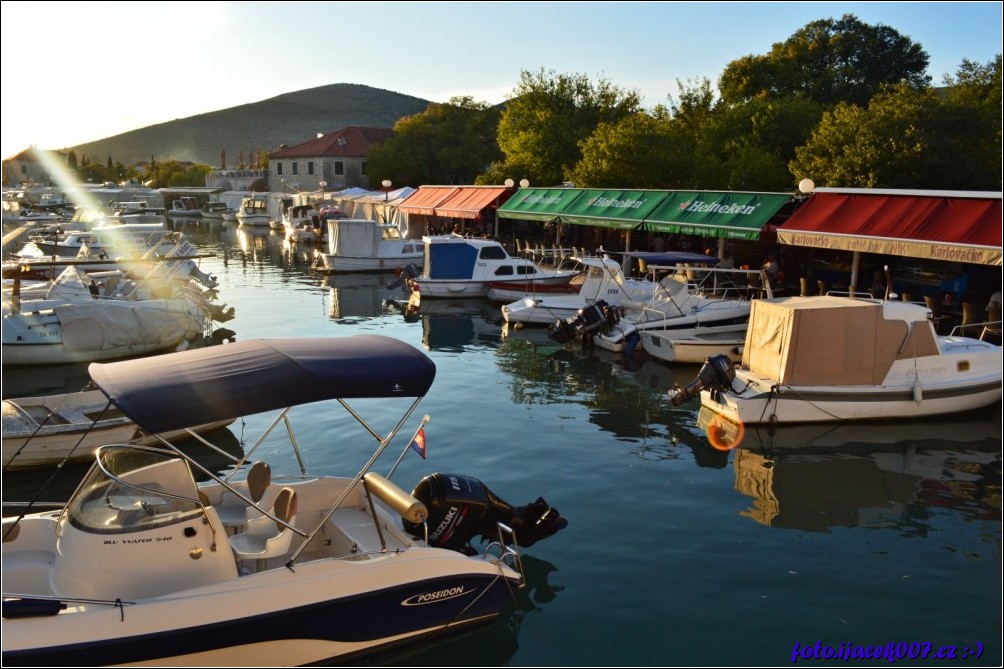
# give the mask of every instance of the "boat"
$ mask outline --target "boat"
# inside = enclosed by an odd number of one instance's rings
[[[112,207],[110,213],[103,217],[102,221],[106,226],[128,224],[154,224],[162,228],[166,228],[165,208],[151,206],[145,201],[124,201],[115,203]]]
[[[701,327],[688,331],[645,329],[639,331],[640,343],[644,351],[653,358],[672,363],[702,364],[708,357],[722,354],[734,362],[740,362],[745,341],[747,324],[737,325]]]
[[[564,294],[542,292],[549,287],[543,286],[540,293],[523,295],[501,307],[504,320],[509,323],[553,325],[557,321],[573,318],[581,311],[600,301],[617,308],[623,300],[645,301],[652,296],[655,284],[650,280],[626,278],[620,263],[607,255],[575,258],[585,268],[582,282],[558,287],[564,290]],[[510,295],[504,286],[491,281],[488,293],[489,299],[497,300]],[[569,288],[575,289],[572,293],[567,292]]]
[[[573,278],[582,274],[580,269],[549,268],[540,266],[529,259],[511,257],[500,242],[491,239],[471,238],[452,234],[423,237],[424,251],[424,264],[420,275],[409,277],[409,284],[413,291],[419,291],[424,298],[486,297],[488,282],[512,282],[520,284],[543,284],[560,285],[570,283]]]
[[[317,251],[312,268],[323,273],[356,272],[378,272],[401,271],[410,266],[417,272],[424,262],[424,248],[422,240],[404,239],[396,225],[381,223],[374,220],[339,218],[328,218],[325,222],[327,229],[326,252]]]
[[[253,227],[260,226],[268,226],[273,219],[268,212],[268,204],[266,198],[253,195],[243,198],[236,214],[237,220],[243,226]]]
[[[319,213],[313,204],[293,205],[284,212],[280,223],[285,233],[285,238],[292,242],[312,242],[317,236],[316,229],[319,225]]]
[[[197,198],[193,196],[181,196],[173,200],[171,207],[166,213],[173,218],[200,218],[202,215],[202,208],[199,203]]]
[[[927,306],[908,302],[828,294],[823,296],[774,298],[754,301],[740,366],[721,356],[711,356],[688,386],[671,390],[671,403],[679,404],[700,394],[700,404],[735,422],[746,424],[771,424],[904,419],[953,414],[987,406],[1002,400],[1002,346],[958,335],[937,335]]]
[[[345,438],[332,442],[362,464],[342,476],[309,476],[298,460],[292,476],[271,475],[280,466],[255,458],[260,439],[226,476],[209,471],[168,441],[159,448],[112,444],[98,448],[93,466],[69,500],[51,511],[24,510],[20,516],[3,519],[3,664],[36,666],[154,664],[181,666],[301,665],[330,661],[349,662],[366,655],[491,623],[525,585],[520,551],[561,530],[568,522],[542,498],[514,508],[473,476],[436,472],[421,479],[409,493],[392,480],[396,465],[382,476],[374,468],[393,443],[404,441],[398,462],[423,440],[428,415],[404,432],[436,376],[435,363],[411,345],[379,334],[329,338],[253,340],[130,361],[90,365],[93,382],[121,412],[152,434],[231,417],[236,407],[248,414],[279,412],[261,439],[283,422],[294,454],[300,457],[291,422],[295,407],[306,404],[346,409]],[[209,477],[198,484],[193,470]]]
[[[225,202],[217,201],[211,201],[202,206],[201,210],[201,214],[204,219],[217,220],[227,220],[227,214],[234,216],[231,220],[236,220],[236,210],[229,206]]]
[[[617,317],[592,335],[592,344],[599,349],[632,354],[640,342],[639,331],[647,329],[694,331],[698,328],[732,326],[742,328],[748,321],[752,301],[763,296],[773,297],[772,289],[761,270],[743,270],[707,268],[695,269],[700,257],[708,258],[699,254],[691,254],[699,257],[690,263],[671,265],[648,265],[648,271],[657,277],[661,273],[666,273],[657,283],[651,298],[646,301],[622,300]],[[755,288],[746,285],[736,285],[733,279],[753,274],[759,279]],[[679,331],[678,336],[690,336]]]
[[[133,443],[141,445],[152,445],[160,442],[157,438],[146,433],[111,404],[100,390],[85,390],[77,392],[51,395],[5,399],[2,403],[2,425],[3,433],[2,454],[4,471],[58,465],[63,462],[78,462],[93,460],[96,448],[107,443]],[[202,435],[229,425],[234,419],[227,419],[189,428],[195,433]],[[169,441],[189,436],[188,430],[178,430],[160,435]]]

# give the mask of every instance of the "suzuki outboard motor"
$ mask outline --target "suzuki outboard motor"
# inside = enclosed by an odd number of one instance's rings
[[[464,475],[436,473],[423,478],[412,492],[412,496],[425,504],[428,510],[428,542],[430,546],[450,549],[469,554],[476,552],[469,544],[476,535],[489,540],[498,537],[497,521],[513,529],[517,546],[528,547],[567,526],[567,521],[542,498],[524,506],[514,507],[491,492],[481,481]],[[424,538],[424,525],[404,521],[404,529],[417,538]],[[514,537],[503,535],[503,540],[512,541]]]
[[[734,365],[727,355],[716,355],[706,359],[704,364],[695,378],[682,389],[677,386],[669,391],[669,398],[672,405],[677,406],[695,397],[704,389],[717,389],[723,391],[730,386],[735,377]]]

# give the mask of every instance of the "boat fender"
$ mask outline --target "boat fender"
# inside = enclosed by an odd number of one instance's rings
[[[2,601],[2,618],[9,619],[49,616],[54,616],[67,608],[66,603],[56,600],[26,599],[12,599]]]
[[[912,389],[913,393],[913,399],[918,405],[922,402],[923,398],[923,393],[921,385],[918,378],[914,384]]]
[[[632,357],[640,340],[640,336],[637,331],[633,331],[626,339],[625,346],[625,353],[628,357]]]

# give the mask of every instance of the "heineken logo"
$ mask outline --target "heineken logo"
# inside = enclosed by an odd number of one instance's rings
[[[547,196],[543,195],[530,195],[523,199],[523,203],[534,204],[556,204],[561,202],[562,196],[558,195]]]
[[[721,204],[710,202],[705,202],[698,200],[690,202],[684,202],[679,205],[678,210],[697,213],[707,213],[729,215],[737,214],[740,215],[750,215],[754,213],[759,204],[754,205],[732,204]]]
[[[615,208],[636,209],[641,207],[646,202],[643,200],[623,200],[601,197],[595,197],[588,201],[588,206],[593,206],[607,208]]]

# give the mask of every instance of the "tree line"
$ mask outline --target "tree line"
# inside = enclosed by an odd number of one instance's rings
[[[849,13],[839,19],[814,20],[762,55],[747,55],[728,64],[717,80],[717,93],[708,78],[678,82],[679,96],[650,110],[642,109],[639,93],[581,74],[524,71],[509,100],[497,107],[465,97],[431,105],[421,114],[400,119],[390,140],[369,150],[368,173],[374,184],[388,178],[396,184],[501,184],[508,178],[546,187],[571,181],[576,187],[789,191],[803,178],[810,177],[817,186],[978,190],[1001,190],[1001,54],[984,64],[963,60],[955,75],[946,75],[938,88],[926,73],[929,58],[921,46],[886,25],[868,25]]]

